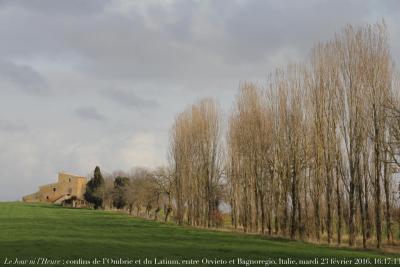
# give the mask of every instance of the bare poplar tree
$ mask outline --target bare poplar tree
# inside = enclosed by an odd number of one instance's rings
[[[220,120],[219,109],[216,103],[210,99],[204,99],[186,110],[177,117],[171,135],[170,158],[174,170],[175,192],[177,207],[177,212],[176,216],[179,224],[182,224],[185,216],[189,224],[199,226],[210,227],[215,226],[219,212],[218,208],[220,200],[219,195],[220,185],[222,173],[222,149],[220,139]]]

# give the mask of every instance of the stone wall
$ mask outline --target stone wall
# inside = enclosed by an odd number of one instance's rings
[[[23,201],[28,202],[48,202],[52,203],[66,196],[75,196],[79,199],[83,199],[86,187],[87,179],[84,177],[70,174],[61,172],[58,175],[58,182],[56,183],[49,184],[39,187],[39,191],[35,193],[23,197]]]

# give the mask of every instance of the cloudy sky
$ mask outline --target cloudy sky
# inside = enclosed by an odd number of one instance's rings
[[[377,22],[384,17],[389,28],[393,55],[396,62],[400,62],[400,1],[282,0],[271,1],[257,0],[225,0],[211,1],[203,0],[161,1],[45,0],[0,0],[0,200],[16,200],[27,194],[38,190],[36,186],[55,181],[60,170],[87,176],[98,164],[104,171],[129,170],[136,166],[154,167],[166,163],[169,130],[176,114],[195,101],[207,96],[216,98],[224,111],[228,112],[241,81],[250,80],[262,85],[270,71],[287,63],[304,59],[315,42],[327,40],[346,23],[362,24]]]

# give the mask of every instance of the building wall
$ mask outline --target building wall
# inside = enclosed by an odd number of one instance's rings
[[[55,184],[50,184],[42,186],[39,187],[39,201],[42,202],[54,202],[58,197],[59,199],[60,195],[61,191],[57,190],[57,183],[53,183]],[[54,191],[53,189],[55,188],[56,190]]]
[[[38,202],[40,198],[40,193],[38,192],[34,193],[33,193],[23,197],[23,201],[26,202]]]
[[[35,193],[23,197],[23,201],[28,202],[48,202],[52,203],[65,196],[75,196],[79,199],[83,199],[86,188],[86,184],[87,182],[85,177],[79,176],[74,175],[60,172],[58,175],[58,182],[42,186],[39,187],[39,191]]]

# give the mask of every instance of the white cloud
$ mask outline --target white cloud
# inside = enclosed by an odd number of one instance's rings
[[[121,161],[121,166],[126,169],[133,166],[142,166],[146,167],[153,168],[166,162],[165,156],[166,154],[165,147],[160,145],[155,134],[147,132],[145,133],[140,133],[136,134],[129,138],[117,154],[117,158]]]

